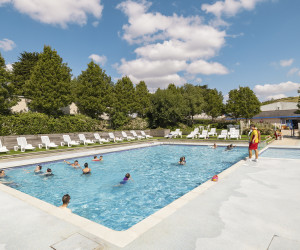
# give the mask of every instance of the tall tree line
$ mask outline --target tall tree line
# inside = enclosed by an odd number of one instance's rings
[[[31,111],[43,113],[55,117],[62,116],[61,108],[65,107],[74,102],[78,107],[80,113],[95,119],[101,119],[103,114],[109,115],[111,127],[116,129],[126,125],[134,114],[139,117],[148,119],[152,128],[174,126],[181,122],[190,125],[194,124],[194,116],[204,112],[214,119],[225,113],[234,118],[249,118],[259,112],[260,104],[252,90],[246,87],[230,91],[227,104],[223,104],[223,94],[216,89],[210,89],[205,85],[201,86],[187,83],[182,86],[177,86],[171,83],[166,89],[157,89],[155,93],[149,93],[146,83],[142,81],[134,85],[129,77],[125,76],[114,83],[102,68],[91,60],[78,77],[72,77],[71,70],[55,50],[49,46],[45,46],[41,53],[33,52],[23,52],[14,64],[11,72],[6,70],[4,60],[0,54],[0,114],[8,114],[11,106],[15,104],[18,96],[24,96],[30,100],[29,107]],[[246,102],[251,99],[251,104]]]

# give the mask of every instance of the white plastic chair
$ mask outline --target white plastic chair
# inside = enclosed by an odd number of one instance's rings
[[[136,131],[132,130],[130,132],[133,136],[134,137],[139,140],[144,139],[142,138],[147,138],[142,135],[142,136],[137,135]]]
[[[216,130],[216,128],[211,128],[210,132],[208,132],[209,137],[210,136],[214,136],[217,135]]]
[[[232,139],[238,139],[236,140],[241,139],[241,135],[239,134],[239,130],[235,130],[235,132],[230,134],[229,138]]]
[[[194,131],[193,131],[188,135],[185,137],[188,139],[192,139],[197,138],[197,134],[199,134]]]
[[[222,130],[220,136],[219,134],[217,138],[220,139],[225,139],[226,140],[228,136],[228,131],[226,130]]]
[[[23,153],[24,151],[29,150],[33,150],[36,148],[31,145],[33,144],[28,144],[26,138],[24,137],[18,137],[17,140],[18,145]]]
[[[85,145],[92,144],[96,143],[92,140],[88,139],[87,140],[84,134],[78,134],[80,143],[83,143]]]
[[[230,128],[228,134],[229,137],[231,134],[235,134],[236,130],[235,128]]]
[[[104,143],[108,143],[110,141],[106,139],[100,137],[99,133],[94,133],[95,140],[99,142],[100,144]]]
[[[182,139],[182,131],[179,130],[181,129],[176,129],[175,131],[177,134],[178,137],[179,135]]]
[[[207,130],[203,130],[201,134],[198,135],[198,138],[201,139],[201,138],[205,139],[209,138],[208,131]]]
[[[76,141],[72,140],[71,139],[69,135],[63,135],[63,139],[66,144],[67,142],[68,147],[70,147],[80,145],[80,143]]]
[[[3,146],[1,140],[0,141],[0,153],[6,153],[10,151],[5,147],[7,146]]]
[[[48,136],[41,136],[42,146],[43,146],[47,149],[53,148],[57,148],[59,146],[55,144],[56,143],[50,142],[50,140]]]
[[[115,137],[113,133],[111,132],[108,133],[108,134],[111,141],[115,142],[119,142],[123,141],[123,139],[118,137]]]
[[[144,131],[140,131],[142,136],[147,139],[153,138],[153,136],[149,135],[147,135]]]
[[[135,138],[131,136],[128,136],[126,132],[122,131],[121,134],[122,132],[122,137],[126,140],[128,141],[135,140]]]

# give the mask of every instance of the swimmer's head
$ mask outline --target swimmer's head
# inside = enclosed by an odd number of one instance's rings
[[[86,168],[88,168],[88,163],[85,163],[84,166]]]
[[[76,160],[75,159],[74,164],[78,164],[78,160]]]
[[[70,201],[70,195],[69,194],[65,194],[62,198],[63,205],[64,204],[68,204]]]
[[[128,173],[124,176],[127,178],[130,178],[130,173]]]
[[[97,156],[94,156],[94,159],[97,159]]]
[[[42,167],[43,166],[39,165],[37,166],[40,171],[42,168]]]
[[[104,157],[101,155],[100,158],[101,159]]]
[[[185,159],[183,157],[180,157],[180,162],[181,162]]]
[[[5,174],[5,171],[4,170],[0,170],[0,174]]]
[[[47,171],[49,173],[53,172],[52,171],[51,168],[48,168]]]

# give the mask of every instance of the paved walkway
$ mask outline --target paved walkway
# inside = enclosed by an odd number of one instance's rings
[[[261,158],[258,163],[246,162],[211,187],[152,228],[147,231],[137,239],[123,249],[147,249],[151,250],[168,249],[178,250],[199,249],[268,249],[300,249],[299,237],[300,233],[300,201],[299,197],[300,183],[300,159],[277,159]],[[51,249],[50,246],[55,246],[55,249],[119,249],[85,232],[78,227],[62,220],[36,208],[29,204],[16,198],[5,192],[0,190],[0,249]],[[276,141],[271,146],[286,142],[279,145],[293,146],[300,142],[287,139]]]
[[[275,146],[300,146],[300,138],[298,137],[286,137],[282,140],[276,140],[270,145]]]

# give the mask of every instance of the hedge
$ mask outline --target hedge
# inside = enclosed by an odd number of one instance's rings
[[[0,121],[1,125],[0,130],[0,136],[13,135],[40,134],[64,133],[79,132],[90,132],[98,130],[100,123],[99,121],[83,115],[68,115],[62,116],[58,118],[51,117],[45,114],[28,112],[29,113],[22,113],[6,116],[0,116]]]

